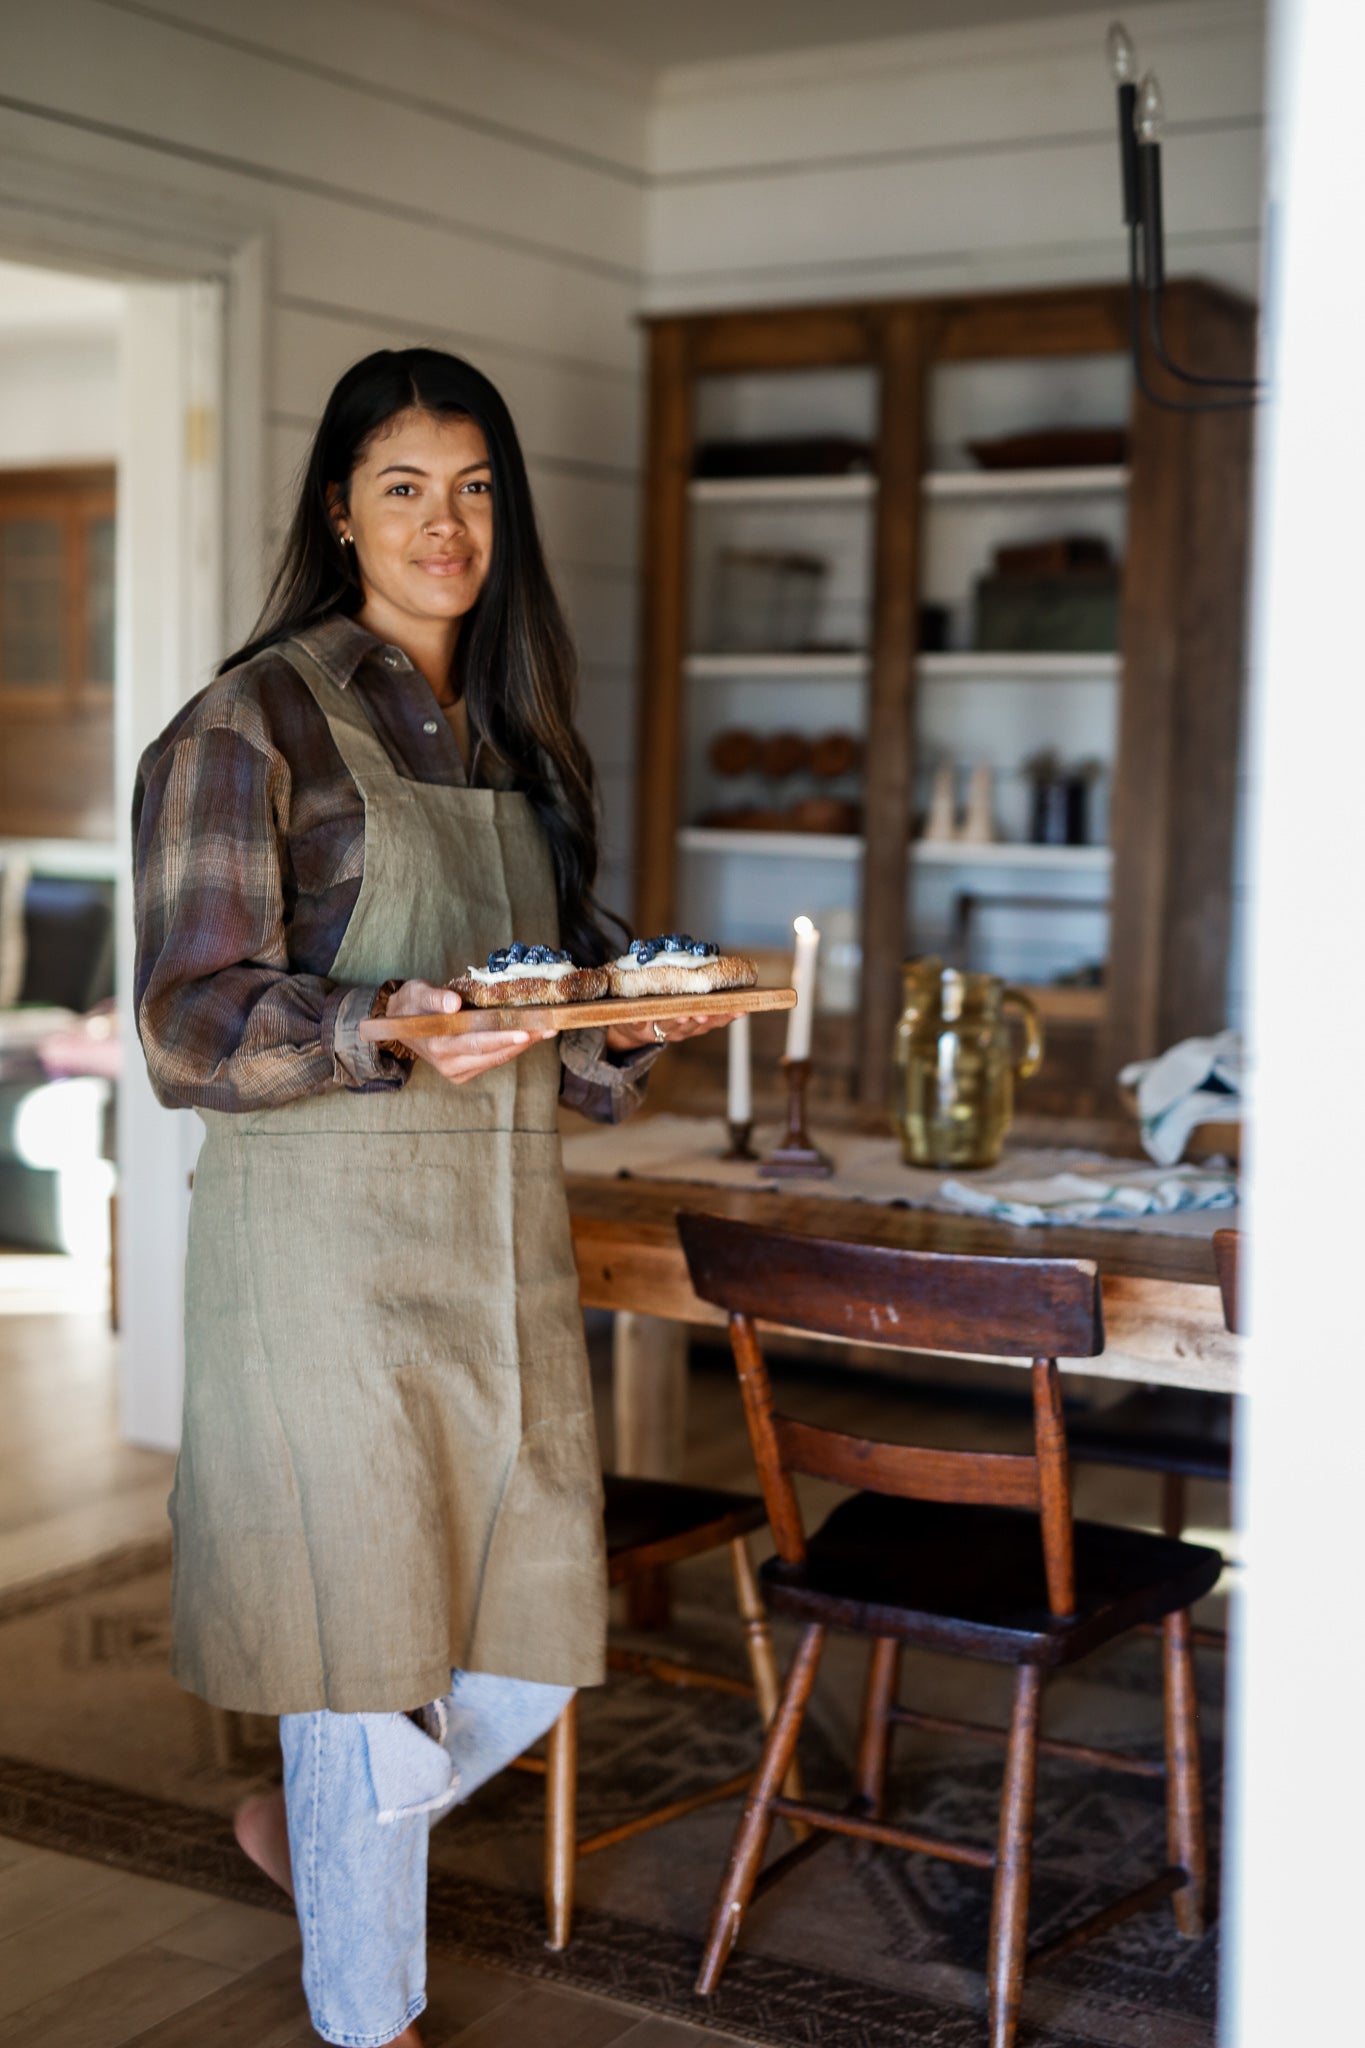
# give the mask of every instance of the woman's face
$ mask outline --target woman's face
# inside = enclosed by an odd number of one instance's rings
[[[493,551],[492,483],[486,442],[478,425],[466,417],[441,418],[413,409],[395,416],[365,447],[350,480],[348,503],[335,496],[333,514],[339,536],[350,534],[368,611],[428,622],[457,620],[472,608],[486,579]]]

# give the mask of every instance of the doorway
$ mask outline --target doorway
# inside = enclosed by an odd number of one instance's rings
[[[237,276],[237,322],[251,296],[221,246],[204,255],[204,274],[167,279],[130,262],[126,234],[117,249],[97,246],[108,224],[89,223],[90,248],[37,247],[30,231],[9,244],[0,208],[0,301],[103,309],[102,445],[94,446],[94,366],[80,392],[72,379],[55,413],[90,445],[21,450],[28,461],[4,464],[5,407],[0,404],[0,599],[10,571],[10,601],[0,614],[0,723],[12,712],[19,743],[0,730],[0,844],[11,872],[26,866],[25,894],[41,883],[49,896],[103,890],[111,942],[110,987],[83,994],[110,997],[104,1076],[89,1072],[79,1042],[63,1049],[65,1091],[37,1086],[28,1110],[30,1180],[42,1170],[79,1194],[66,1201],[68,1233],[88,1261],[107,1257],[109,1215],[117,1214],[113,1263],[121,1333],[120,1422],[130,1443],[170,1448],[177,1442],[182,1368],[181,1259],[199,1120],[160,1108],[147,1085],[134,1031],[131,854],[126,827],[138,757],[178,706],[207,682],[224,643],[226,485],[224,414],[228,275]],[[33,390],[57,385],[62,353],[50,334],[35,360]],[[6,683],[6,662],[55,671]],[[6,927],[22,941],[33,921],[11,907]],[[70,1026],[93,1007],[66,991]],[[255,366],[248,349],[241,384],[250,394]],[[88,1269],[73,1279],[84,1300],[91,1297]]]

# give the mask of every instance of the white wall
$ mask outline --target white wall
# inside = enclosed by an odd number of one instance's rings
[[[0,332],[0,469],[114,461],[118,443],[118,335],[13,335]]]
[[[0,468],[114,461],[119,443],[119,335],[125,307],[125,292],[108,280],[75,276],[63,270],[0,261]]]
[[[643,228],[644,95],[598,70],[549,59],[416,6],[349,0],[238,0],[227,15],[217,0],[162,0],[154,10],[111,0],[48,0],[0,12],[0,154],[33,157],[116,184],[160,187],[267,243],[270,263],[266,397],[270,491],[258,534],[234,536],[239,551],[270,541],[320,403],[337,372],[369,348],[428,340],[466,352],[504,387],[522,429],[551,553],[580,638],[586,674],[586,721],[606,783],[612,862],[606,889],[622,891],[633,629],[639,398],[636,330]],[[186,676],[186,695],[205,678]]]

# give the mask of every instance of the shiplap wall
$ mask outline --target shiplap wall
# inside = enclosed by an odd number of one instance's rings
[[[1103,38],[1114,11],[1049,18],[1040,0],[1038,21],[669,70],[660,81],[652,126],[647,258],[649,301],[654,308],[886,295],[1115,278],[1127,260],[1120,222],[1114,93],[1106,68]],[[1258,286],[1263,132],[1264,11],[1260,0],[1173,0],[1121,9],[1143,65],[1159,73],[1168,115],[1165,179],[1170,267],[1204,273],[1253,292]]]
[[[270,491],[261,522],[273,534],[319,407],[335,375],[367,349],[429,340],[467,354],[504,389],[523,435],[550,553],[584,654],[584,721],[602,772],[608,817],[608,896],[622,898],[628,798],[639,439],[639,349],[634,320],[641,299],[646,93],[601,71],[557,61],[431,9],[358,0],[135,0],[46,0],[0,8],[0,148],[128,184],[161,186],[263,234],[270,263],[267,385]]]

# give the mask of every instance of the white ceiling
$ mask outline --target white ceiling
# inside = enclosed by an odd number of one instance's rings
[[[1018,22],[1097,10],[1097,0],[835,0],[714,0],[500,0],[497,11],[505,24],[512,15],[554,33],[559,39],[590,43],[616,60],[652,70],[667,65],[718,60],[910,34]]]

